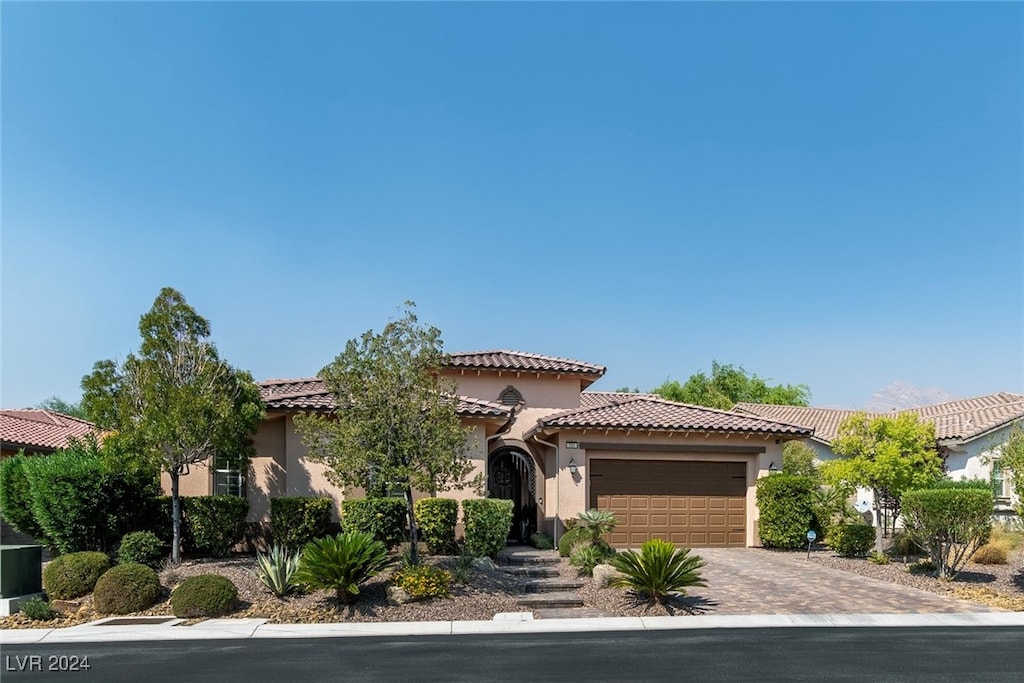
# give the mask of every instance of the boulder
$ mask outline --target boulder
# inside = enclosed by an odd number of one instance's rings
[[[611,580],[616,577],[623,575],[611,565],[607,564],[598,564],[593,571],[593,577],[595,584],[598,588],[604,588],[609,587]]]
[[[387,587],[387,596],[390,602],[397,604],[405,604],[413,601],[413,599],[402,587],[392,585]]]
[[[487,557],[482,558],[478,558],[473,561],[473,567],[476,569],[486,571],[497,571],[497,566],[494,561]]]

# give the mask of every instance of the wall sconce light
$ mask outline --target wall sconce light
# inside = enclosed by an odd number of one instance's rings
[[[571,475],[575,476],[578,472],[578,467],[574,459],[575,458],[571,458],[568,464],[568,469]]]
[[[775,465],[774,461],[771,461],[768,468],[770,473],[774,473],[779,472],[779,468]]]

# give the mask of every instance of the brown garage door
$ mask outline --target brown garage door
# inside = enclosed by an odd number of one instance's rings
[[[635,547],[652,538],[660,538],[685,547],[745,547],[746,511],[746,464],[742,462],[696,462],[590,459],[590,506],[614,511],[619,521],[609,540],[614,547]]]

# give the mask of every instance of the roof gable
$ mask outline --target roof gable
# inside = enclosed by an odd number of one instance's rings
[[[602,366],[565,358],[507,350],[482,351],[449,354],[448,368],[465,371],[469,370],[502,372],[506,371],[581,376],[584,380],[584,387],[604,375],[606,368]]]

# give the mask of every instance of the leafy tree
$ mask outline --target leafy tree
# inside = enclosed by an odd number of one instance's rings
[[[624,386],[616,389],[615,392],[618,393],[640,393],[639,388],[635,387]]]
[[[993,460],[1001,467],[1004,472],[1009,472],[1011,476],[1011,484],[1015,497],[1016,513],[1024,517],[1024,424],[1017,422],[1012,427],[1007,442],[999,447],[999,456]]]
[[[694,373],[683,385],[675,380],[667,381],[652,391],[665,399],[726,410],[741,402],[787,405],[808,406],[810,391],[806,384],[769,386],[767,381],[754,374],[749,374],[741,367],[720,364],[713,360],[710,378],[705,372]]]
[[[328,414],[307,414],[296,416],[296,426],[309,452],[309,460],[328,465],[328,478],[340,487],[363,487],[369,496],[381,496],[400,489],[405,497],[413,564],[418,562],[418,529],[413,502],[413,489],[430,493],[473,485],[479,488],[479,481],[466,482],[474,466],[467,455],[468,428],[463,427],[457,413],[457,397],[454,383],[440,375],[446,359],[439,329],[420,324],[413,312],[414,303],[408,301],[403,317],[389,321],[380,333],[369,330],[358,339],[348,340],[344,351],[320,371],[320,376],[337,399],[338,408]]]
[[[80,402],[76,403],[70,403],[56,396],[51,396],[38,404],[38,408],[44,409],[85,420],[87,419],[85,411]]]
[[[832,442],[833,451],[844,458],[824,464],[821,470],[825,479],[835,485],[852,485],[872,489],[876,519],[885,519],[878,527],[876,538],[876,550],[882,551],[882,536],[899,515],[899,501],[903,493],[909,489],[927,486],[943,476],[943,462],[936,450],[934,424],[920,421],[917,415],[905,412],[894,417],[886,416],[870,417],[862,412],[849,417],[840,425],[838,437]]]
[[[83,407],[88,417],[100,427],[117,432],[112,438],[134,452],[149,458],[170,476],[172,504],[172,561],[180,562],[181,518],[179,479],[195,465],[201,465],[216,457],[243,467],[254,452],[251,438],[263,417],[264,411],[258,387],[248,372],[237,370],[221,359],[210,337],[210,325],[172,287],[161,290],[149,312],[141,316],[139,327],[141,342],[138,355],[130,354],[121,364],[109,359],[95,363],[93,372],[82,379]]]
[[[783,448],[783,462],[782,471],[786,474],[808,477],[815,481],[819,481],[821,477],[818,465],[815,462],[816,454],[813,448],[801,441],[787,441]]]

